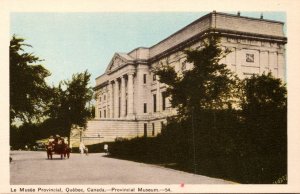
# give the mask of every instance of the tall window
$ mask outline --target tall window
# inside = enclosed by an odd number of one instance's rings
[[[166,108],[166,92],[162,92],[162,110],[165,110]]]
[[[144,103],[144,113],[147,113],[147,103]]]
[[[147,137],[147,123],[144,123],[144,137]]]
[[[144,74],[143,76],[143,80],[144,84],[146,84],[147,74]]]
[[[121,113],[121,105],[120,107],[121,103],[121,97],[119,97],[118,102],[118,117],[120,117]]]
[[[152,136],[155,136],[155,123],[152,123]]]
[[[101,113],[101,109],[99,113],[100,113],[100,119],[102,117]]]
[[[156,94],[153,94],[153,112],[156,112]]]
[[[106,110],[104,110],[104,118],[106,118]]]
[[[128,113],[128,106],[127,108],[128,104],[128,102],[126,98],[125,105],[125,115],[129,114]]]

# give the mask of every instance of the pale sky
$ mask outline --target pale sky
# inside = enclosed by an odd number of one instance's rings
[[[27,50],[44,60],[42,63],[52,74],[46,81],[51,85],[56,85],[62,80],[71,79],[72,74],[82,72],[87,69],[92,75],[91,80],[91,86],[95,86],[95,78],[104,73],[105,70],[115,52],[129,52],[138,47],[150,47],[175,32],[202,16],[209,12],[169,13],[158,12],[156,13],[15,13],[11,14],[11,24],[10,33],[26,39],[26,43],[34,47]],[[286,16],[284,12],[263,12],[264,18],[279,21],[286,22]],[[261,13],[259,12],[242,12],[241,15],[259,18]]]

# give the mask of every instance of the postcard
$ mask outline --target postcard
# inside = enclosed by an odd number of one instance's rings
[[[0,137],[2,156],[0,162],[1,174],[0,193],[286,193],[300,192],[299,181],[299,151],[300,134],[298,130],[299,124],[297,117],[299,88],[298,83],[299,13],[300,4],[296,1],[222,1],[190,0],[140,1],[136,0],[88,1],[54,1],[15,0],[0,2],[1,32],[1,116],[2,120]]]

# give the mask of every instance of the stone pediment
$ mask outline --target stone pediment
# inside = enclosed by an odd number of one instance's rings
[[[129,61],[125,58],[121,56],[117,53],[116,53],[113,57],[111,61],[108,66],[107,71],[107,72],[115,70],[131,62]]]

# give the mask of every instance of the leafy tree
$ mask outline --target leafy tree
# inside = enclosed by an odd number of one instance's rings
[[[91,76],[86,70],[85,72],[76,74],[72,76],[72,80],[68,80],[61,82],[57,88],[55,86],[52,90],[54,94],[51,101],[49,111],[51,118],[57,121],[57,127],[61,129],[61,135],[66,135],[70,139],[70,133],[71,125],[78,125],[84,127],[86,126],[87,119],[92,117],[91,108],[90,110],[89,104],[92,99],[93,90],[89,86],[90,76]]]
[[[199,50],[186,50],[185,52],[188,62],[193,64],[193,69],[184,71],[183,75],[179,75],[174,68],[168,65],[156,68],[155,73],[160,77],[160,82],[168,85],[167,94],[171,96],[171,102],[172,106],[177,108],[180,116],[184,117],[192,114],[192,111],[197,111],[205,109],[222,109],[226,107],[231,107],[234,93],[233,91],[238,82],[237,77],[228,69],[227,69],[225,64],[221,64],[220,60],[226,56],[230,51],[227,49],[223,50],[220,46],[219,38],[215,36],[209,36],[203,42],[203,47]]]
[[[250,169],[258,176],[260,184],[271,180],[275,181],[279,177],[286,175],[287,171],[287,91],[285,86],[280,79],[274,78],[271,73],[267,74],[259,75],[254,75],[249,78],[246,78],[243,82],[243,97],[241,101],[242,113],[242,117],[244,120],[244,126],[241,131],[244,135],[244,146],[243,150],[247,156],[247,160],[252,164]]]
[[[196,163],[202,164],[201,168],[204,169],[203,165],[208,165],[204,168],[212,170],[216,168],[219,156],[224,153],[232,153],[235,148],[233,137],[225,132],[232,128],[226,120],[234,118],[233,113],[229,111],[226,115],[224,111],[236,104],[234,101],[238,92],[239,80],[236,75],[227,68],[226,64],[222,64],[221,61],[230,51],[221,47],[219,37],[212,35],[202,41],[202,47],[198,50],[185,50],[187,62],[193,65],[192,69],[183,71],[182,74],[176,72],[174,68],[168,65],[156,68],[155,73],[159,76],[160,82],[167,84],[167,95],[171,95],[171,103],[173,107],[177,108],[179,119],[169,119],[168,124],[162,133],[162,135],[167,145],[172,145],[175,138],[177,143],[173,149],[168,149],[176,155],[176,161],[187,168],[193,168],[194,172],[200,170],[200,166],[196,167]],[[207,158],[207,162],[203,163],[203,158]],[[224,129],[225,125],[229,128]],[[223,150],[226,146],[226,152]],[[220,122],[216,122],[219,118]],[[227,123],[224,125],[225,120]]]
[[[24,51],[24,47],[32,47],[29,45],[24,43],[24,38],[19,38],[14,35],[11,40],[9,49],[10,55],[10,123],[12,124],[15,119],[19,119],[23,122],[31,122],[39,119],[43,114],[43,112],[47,105],[47,101],[49,100],[49,88],[45,81],[46,77],[50,76],[50,72],[41,65],[36,63],[43,61],[32,53],[28,53]]]
[[[241,103],[242,108],[246,114],[256,114],[257,112],[269,110],[273,111],[273,110],[286,108],[287,104],[287,91],[285,86],[282,82],[281,79],[277,79],[273,77],[271,73],[267,73],[269,74],[255,75],[251,76],[250,78],[246,78],[243,82],[243,97]]]

